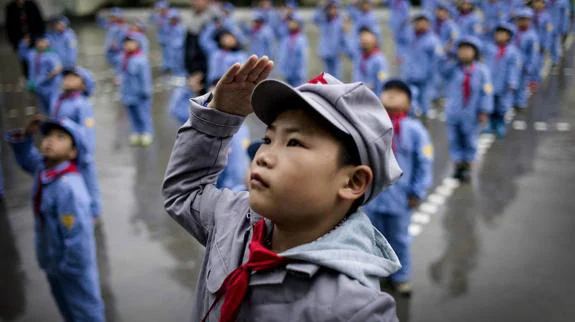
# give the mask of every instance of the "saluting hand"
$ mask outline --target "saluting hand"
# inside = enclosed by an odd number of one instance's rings
[[[245,63],[241,65],[237,63],[231,66],[218,82],[213,91],[213,96],[212,100],[207,106],[226,113],[245,116],[253,112],[251,104],[251,98],[252,92],[256,85],[268,77],[273,68],[273,62],[266,56],[259,58],[253,54]]]

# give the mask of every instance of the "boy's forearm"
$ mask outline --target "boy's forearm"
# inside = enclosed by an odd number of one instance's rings
[[[190,116],[187,122],[179,129],[176,140],[167,168],[163,184],[163,192],[165,208],[169,214],[201,242],[205,242],[209,228],[213,222],[213,210],[217,202],[216,192],[212,188],[206,189],[206,186],[213,186],[225,165],[229,145],[232,137],[238,130],[243,122],[244,118],[204,107],[210,94],[207,94],[192,101],[190,109]],[[210,209],[205,211],[201,209]]]

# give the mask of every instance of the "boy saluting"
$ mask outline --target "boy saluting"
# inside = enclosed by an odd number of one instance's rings
[[[395,304],[390,296],[380,291],[379,279],[389,276],[400,267],[397,257],[385,239],[372,225],[368,217],[357,209],[399,178],[401,172],[391,149],[392,125],[377,96],[361,83],[344,84],[327,74],[322,74],[308,83],[295,88],[277,80],[266,80],[274,65],[267,57],[251,56],[243,65],[234,64],[217,84],[213,92],[191,100],[189,120],[179,129],[163,185],[163,192],[168,213],[206,247],[192,320],[202,321],[396,321]],[[250,168],[249,193],[215,189],[215,183],[226,162],[227,147],[246,116],[254,112],[268,127],[263,143],[257,152]]]

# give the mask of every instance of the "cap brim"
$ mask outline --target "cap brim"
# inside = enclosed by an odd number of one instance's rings
[[[50,120],[46,120],[41,123],[40,130],[43,135],[46,135],[50,130],[54,129],[58,129],[64,131],[72,136],[74,136],[70,133],[68,129],[66,129],[63,125],[58,122]]]
[[[263,81],[257,85],[252,94],[252,106],[255,114],[262,122],[268,126],[272,124],[280,113],[290,108],[290,106],[285,106],[286,102],[293,104],[297,104],[297,100],[301,100],[306,105],[310,107],[339,130],[346,134],[351,134],[342,123],[333,113],[329,111],[326,103],[322,104],[321,99],[318,95],[315,99],[313,94],[300,91],[281,81],[271,79]]]

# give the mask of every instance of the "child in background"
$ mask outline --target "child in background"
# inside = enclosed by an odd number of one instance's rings
[[[405,296],[409,296],[413,290],[410,282],[411,276],[410,244],[411,240],[408,229],[410,224],[412,211],[417,208],[426,195],[432,181],[432,172],[433,150],[430,137],[428,132],[419,120],[409,117],[409,111],[411,107],[412,93],[407,83],[398,79],[390,79],[385,84],[380,98],[391,120],[394,132],[392,146],[394,154],[403,173],[399,181],[380,194],[365,207],[366,212],[374,225],[387,239],[396,253],[402,266],[400,270],[390,276],[389,281],[392,289]]]
[[[187,33],[186,27],[181,22],[181,18],[179,10],[175,9],[170,9],[168,16],[168,21],[169,23],[166,32],[166,38],[165,42],[167,58],[170,71],[175,75],[180,76],[184,76],[186,73],[184,58],[185,44]]]
[[[551,58],[554,65],[557,65],[562,55],[562,45],[571,29],[570,8],[569,0],[554,0],[549,2],[549,11],[551,15],[551,20],[555,23],[551,37]]]
[[[511,12],[512,11],[508,11],[509,7],[506,3],[510,0],[486,0],[481,2],[480,6],[484,16],[484,38],[487,42],[491,42],[494,36],[495,30],[498,25],[503,22],[508,22]]]
[[[548,52],[551,56],[551,48],[553,39],[554,25],[545,0],[533,0],[532,3],[532,7],[534,11],[533,26],[537,32],[540,44],[539,67],[540,72],[544,66],[545,56]],[[541,83],[541,73],[538,73],[536,79],[537,83]]]
[[[51,48],[50,41],[46,35],[40,35],[33,39],[34,47],[32,48],[29,47],[31,40],[28,38],[23,39],[19,47],[19,53],[23,59],[27,59],[28,63],[28,78],[27,89],[37,96],[42,113],[47,114],[49,113],[50,104],[52,96],[57,91],[61,81],[62,64],[57,54]]]
[[[401,43],[401,39],[405,37],[404,34],[409,30],[410,18],[409,14],[410,8],[410,4],[408,0],[386,0],[383,2],[390,7],[390,12],[389,25],[392,32],[394,41],[396,45],[396,57],[395,61],[398,65],[402,63],[402,59],[405,55],[405,51],[409,49]]]
[[[140,19],[138,18],[131,21],[128,26],[126,33],[128,33],[135,37],[138,37],[138,41],[142,44],[142,49],[145,55],[149,57],[150,47],[149,40],[146,34],[146,24]],[[126,36],[123,34],[122,39]]]
[[[355,36],[359,36],[361,30],[369,29],[376,35],[378,39],[378,43],[382,44],[383,42],[382,34],[380,25],[378,20],[373,9],[373,0],[360,0],[355,4],[350,4],[348,7],[348,13],[351,20],[354,26],[354,32]]]
[[[90,208],[94,218],[99,219],[101,212],[101,203],[97,172],[95,161],[95,122],[92,105],[88,98],[86,84],[90,84],[91,80],[91,75],[84,69],[77,67],[76,68],[64,70],[61,91],[53,98],[50,110],[50,117],[53,119],[69,119],[78,124],[78,128],[82,130],[86,146],[86,150],[81,162],[77,163],[78,170],[82,175],[91,199]]]
[[[531,21],[533,17],[533,10],[530,8],[523,8],[515,11],[514,17],[517,29],[513,39],[515,46],[518,48],[521,55],[522,67],[518,88],[515,94],[514,104],[515,110],[520,112],[526,109],[530,91],[536,91],[537,87],[536,79],[539,79],[540,68],[540,48],[538,36],[536,31],[531,25]]]
[[[203,75],[199,72],[194,74],[188,75],[185,85],[175,89],[170,100],[169,109],[170,114],[181,126],[188,120],[190,99],[204,93],[201,92],[205,92],[203,85]]]
[[[163,183],[163,193],[167,212],[206,248],[191,320],[198,321],[252,321],[275,317],[287,317],[294,321],[397,321],[393,299],[380,291],[379,281],[399,268],[397,258],[384,238],[373,226],[366,215],[357,209],[399,178],[401,172],[391,150],[392,126],[378,98],[363,84],[344,84],[325,73],[296,88],[275,80],[266,80],[274,65],[268,59],[252,56],[243,65],[235,64],[227,71],[211,94],[193,99],[190,108],[190,120],[179,130]],[[250,169],[249,193],[217,189],[214,185],[226,162],[225,149],[247,115],[253,112],[269,127]]]
[[[458,7],[459,13],[455,20],[460,30],[461,36],[474,36],[481,39],[483,32],[482,21],[480,17],[475,10],[475,0],[461,0]]]
[[[58,308],[64,321],[89,321],[104,322],[104,306],[100,291],[92,215],[90,211],[90,199],[82,177],[78,172],[77,165],[84,158],[85,147],[81,132],[71,120],[55,121],[51,120],[41,124],[40,129],[43,135],[40,152],[33,145],[32,135],[36,132],[39,123],[35,120],[24,130],[17,130],[7,133],[6,138],[11,144],[17,161],[22,169],[35,177],[33,189],[33,208],[35,225],[36,253],[39,266],[45,272]]]
[[[459,36],[459,29],[456,23],[451,18],[451,13],[452,9],[451,4],[445,1],[437,1],[435,8],[435,19],[433,25],[433,29],[441,43],[444,53],[450,52]],[[444,90],[444,81],[440,73],[434,73],[434,100],[438,105],[445,95]]]
[[[128,34],[123,41],[124,51],[120,68],[121,72],[121,96],[122,102],[127,110],[131,125],[132,133],[130,136],[130,144],[134,146],[139,145],[143,147],[147,147],[153,143],[153,124],[151,108],[152,108],[152,81],[150,64],[142,49],[138,37]]]
[[[388,70],[387,62],[379,47],[377,35],[368,28],[365,28],[360,31],[359,38],[359,48],[351,48],[355,39],[348,36],[347,40],[348,52],[349,53],[353,63],[353,69],[352,80],[355,82],[362,82],[378,96],[381,92],[383,83],[387,76]]]
[[[405,63],[402,64],[402,71],[403,79],[409,84],[417,89],[419,93],[417,102],[420,109],[420,113],[423,120],[426,121],[428,113],[431,107],[431,103],[434,95],[435,75],[439,61],[444,55],[443,49],[439,38],[435,35],[431,29],[431,16],[426,13],[414,14],[412,21],[413,28],[408,38],[402,41],[409,45],[409,50],[406,51]]]
[[[455,164],[455,171],[453,177],[466,182],[470,181],[472,166],[476,158],[478,136],[482,125],[486,123],[493,110],[493,87],[489,70],[480,60],[480,49],[481,43],[478,38],[470,36],[460,38],[456,46],[457,50],[456,57],[442,60],[439,64],[439,69],[446,80],[446,121],[449,145],[449,151],[452,159]]]
[[[337,79],[341,78],[341,54],[345,47],[345,34],[343,26],[343,19],[339,13],[339,6],[340,4],[338,0],[321,1],[314,14],[313,20],[319,29],[320,40],[318,44],[317,51],[323,62],[325,72],[334,75]]]
[[[212,40],[214,44],[218,44],[216,51],[211,51],[208,57],[208,69],[207,82],[210,86],[215,84],[219,78],[221,78],[227,69],[235,63],[245,60],[247,58],[247,54],[243,50],[237,39],[236,34],[226,29],[225,29],[215,36],[215,40]],[[212,48],[214,45],[210,45]]]
[[[250,53],[254,54],[258,56],[267,56],[271,58],[274,57],[274,50],[275,38],[274,33],[270,26],[265,23],[265,18],[263,14],[259,13],[255,13],[252,19],[251,27],[246,28],[245,33],[249,42]]]
[[[490,128],[487,130],[496,134],[499,138],[503,138],[506,132],[505,116],[508,111],[513,108],[515,94],[519,87],[519,81],[522,68],[521,56],[517,48],[512,44],[512,40],[515,30],[512,24],[504,22],[499,24],[495,30],[494,37],[494,41],[486,45],[484,50],[485,54],[485,62],[490,70],[494,86],[494,106],[493,111],[490,116]]]
[[[307,37],[303,31],[303,22],[301,19],[294,17],[290,17],[287,22],[289,31],[289,35],[280,40],[278,58],[279,62],[278,63],[279,70],[286,82],[292,86],[296,86],[304,83],[307,77],[308,65],[308,41]]]
[[[52,26],[51,31],[48,35],[51,45],[54,50],[58,55],[62,63],[63,69],[72,68],[76,65],[77,55],[77,38],[75,33],[69,26],[70,22],[68,18],[64,16],[60,16],[52,21]]]
[[[167,34],[169,29],[169,24],[170,24],[168,16],[170,9],[168,1],[157,1],[154,6],[154,12],[150,15],[149,20],[154,26],[156,30],[156,37],[160,47],[162,55],[162,63],[161,68],[163,72],[168,72],[170,69],[170,63],[167,43],[169,39]]]
[[[125,31],[126,26],[123,11],[119,8],[113,8],[108,23],[104,24],[107,30],[105,41],[106,57],[107,61],[117,74],[118,73],[119,63],[120,63],[123,51],[122,45],[122,41]],[[118,81],[116,79],[116,84]]]

